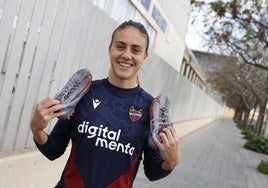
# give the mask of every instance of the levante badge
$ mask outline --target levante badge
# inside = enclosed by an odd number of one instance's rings
[[[135,109],[135,108],[133,105],[131,108],[130,106],[129,112],[129,116],[132,122],[136,122],[137,121],[142,117],[143,111],[140,109]]]

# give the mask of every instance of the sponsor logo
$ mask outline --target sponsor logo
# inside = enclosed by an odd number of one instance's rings
[[[95,110],[99,105],[100,105],[102,101],[98,99],[92,99],[93,103],[93,106]]]
[[[126,144],[120,142],[121,130],[121,129],[116,130],[118,131],[113,131],[109,130],[109,128],[102,125],[97,126],[91,125],[88,124],[90,123],[86,121],[82,121],[84,122],[78,126],[78,132],[82,134],[87,134],[87,138],[90,139],[96,138],[95,146],[111,150],[112,151],[120,152],[129,155],[133,155],[134,151],[135,151],[135,147],[131,146],[131,142]]]

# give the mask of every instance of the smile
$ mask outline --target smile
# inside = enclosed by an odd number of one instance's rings
[[[133,65],[125,63],[119,62],[119,66],[120,65],[126,68],[132,67]]]

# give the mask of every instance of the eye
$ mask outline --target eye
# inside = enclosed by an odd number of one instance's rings
[[[141,49],[139,48],[133,48],[132,50],[134,54],[137,54],[141,52]]]
[[[125,49],[126,47],[126,45],[122,42],[118,41],[120,42],[115,42],[115,47],[117,50],[121,50],[120,51]]]
[[[117,47],[116,48],[120,50],[124,49],[124,45],[120,44],[119,44],[115,46]]]

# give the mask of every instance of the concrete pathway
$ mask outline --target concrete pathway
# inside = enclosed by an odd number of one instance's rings
[[[243,144],[247,141],[242,138],[242,135],[231,119],[224,118],[215,121],[200,129],[180,139],[181,147],[181,152],[182,158],[180,163],[169,176],[161,180],[153,182],[148,181],[145,177],[141,166],[134,184],[133,188],[268,188],[268,176],[257,171],[257,166],[262,159],[268,161],[268,155],[260,154],[243,148]]]

